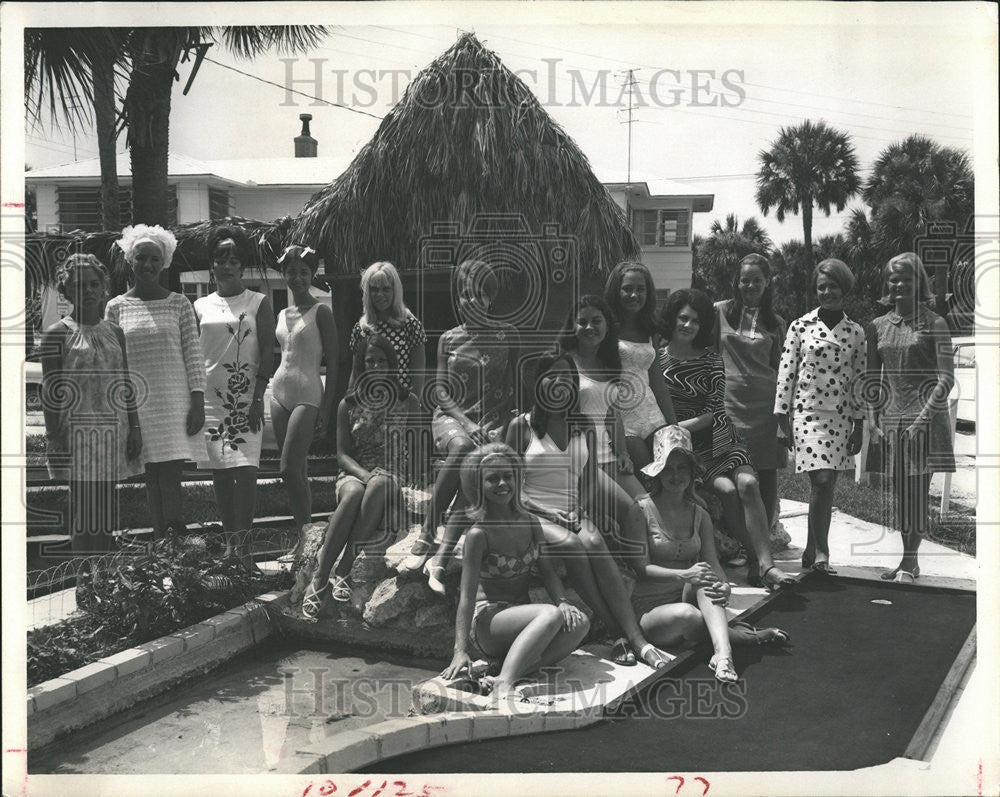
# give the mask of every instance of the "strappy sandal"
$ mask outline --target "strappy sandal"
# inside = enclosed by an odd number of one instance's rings
[[[726,563],[733,567],[741,567],[748,564],[749,558],[745,550],[742,545],[740,545],[735,555]]]
[[[733,661],[731,657],[715,657],[714,655],[708,664],[709,669],[715,674],[715,678],[720,682],[724,684],[731,684],[739,681],[739,675],[735,669]]]
[[[787,575],[776,565],[772,565],[759,574],[760,585],[770,593],[789,588],[797,583],[795,579]],[[768,579],[768,574],[773,571],[777,571],[783,577],[775,581]]]
[[[648,643],[639,650],[638,656],[646,665],[655,669],[662,669],[668,665],[669,661],[663,653],[651,643]]]
[[[811,571],[827,576],[832,576],[837,574],[836,570],[830,566],[829,561],[819,561],[811,564]]]
[[[342,602],[349,602],[351,598],[351,587],[346,578],[338,575],[333,578],[331,596],[335,601]]]
[[[737,621],[731,625],[731,629],[740,629],[751,635],[754,644],[761,646],[766,645],[783,646],[789,644],[790,640],[790,635],[781,629],[772,627],[768,628],[760,629],[744,621]]]
[[[613,643],[611,650],[611,660],[616,664],[623,666],[635,666],[637,663],[634,651],[630,647],[625,638],[620,638]]]
[[[900,569],[893,580],[895,583],[908,584],[914,584],[916,577],[913,572]]]
[[[887,570],[880,574],[880,579],[884,581],[895,581],[901,568],[897,566],[897,567],[891,570]],[[915,566],[912,570],[908,571],[914,580],[919,578],[920,574],[920,570],[919,566]]]
[[[317,591],[311,579],[305,590],[302,602],[302,615],[304,619],[311,620],[316,620],[325,602],[330,585],[329,581],[324,587]]]

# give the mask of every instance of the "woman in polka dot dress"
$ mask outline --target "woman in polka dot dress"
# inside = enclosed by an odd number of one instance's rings
[[[834,491],[838,472],[852,468],[851,458],[861,449],[863,413],[861,384],[867,361],[865,333],[860,325],[846,317],[843,310],[844,298],[854,286],[854,276],[846,264],[830,257],[817,265],[810,283],[819,300],[819,307],[794,321],[789,328],[784,344],[778,372],[778,384],[774,410],[781,434],[794,451],[796,473],[808,472],[811,484],[808,523],[808,539],[802,559],[803,567],[830,574],[828,538]],[[792,415],[790,435],[788,415]]]

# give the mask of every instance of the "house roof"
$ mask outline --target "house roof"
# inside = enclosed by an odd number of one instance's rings
[[[625,187],[631,185],[633,191],[646,198],[689,198],[693,200],[693,211],[698,212],[707,212],[713,210],[714,200],[714,192],[698,184],[659,178],[628,181],[627,174],[620,170],[599,167],[594,167],[595,175],[608,187]]]
[[[173,154],[168,155],[168,175],[173,178],[208,177],[236,186],[301,186],[315,188],[326,185],[345,170],[356,153],[350,152],[342,155],[311,158],[280,157],[271,158],[215,160],[200,160],[185,155]],[[100,179],[100,165],[98,157],[26,172],[26,182],[88,182]],[[129,180],[131,176],[130,157],[127,152],[117,155],[117,169],[120,180]]]

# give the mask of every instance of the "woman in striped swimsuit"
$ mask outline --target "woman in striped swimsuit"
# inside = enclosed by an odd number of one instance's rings
[[[589,629],[589,619],[566,599],[563,584],[546,558],[540,555],[544,538],[540,522],[522,507],[520,497],[524,461],[506,444],[491,443],[474,450],[464,459],[461,471],[462,489],[475,522],[466,535],[460,596],[457,614],[454,657],[441,676],[451,680],[470,667],[473,657],[503,662],[498,677],[493,684],[493,695],[499,700],[511,694],[518,679],[529,673],[562,660],[580,644]],[[529,573],[536,562],[545,587],[556,605],[530,602],[528,587]]]

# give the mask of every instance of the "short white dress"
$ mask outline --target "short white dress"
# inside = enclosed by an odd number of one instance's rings
[[[648,372],[656,358],[656,352],[651,342],[642,343],[619,339],[619,350],[622,366],[618,404],[625,433],[627,436],[645,439],[658,429],[666,425],[662,412],[650,387]]]
[[[260,356],[256,324],[256,315],[264,298],[263,294],[247,290],[237,295],[224,297],[214,293],[196,300],[194,307],[200,326],[200,341],[204,353],[207,382],[205,405],[207,459],[198,461],[199,467],[215,470],[259,465],[263,430],[251,431],[249,423],[249,413],[254,391]]]
[[[207,456],[204,436],[200,431],[188,437],[186,430],[191,391],[205,391],[206,383],[205,364],[192,305],[185,296],[171,292],[166,298],[147,300],[121,295],[108,301],[105,314],[107,319],[121,327],[125,335],[129,372],[137,392],[137,406],[142,432],[142,463],[156,463],[177,460],[203,461]]]

